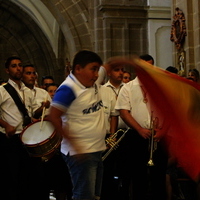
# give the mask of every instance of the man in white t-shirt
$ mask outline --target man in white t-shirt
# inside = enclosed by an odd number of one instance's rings
[[[82,50],[77,53],[74,58],[71,72],[66,79],[57,90],[51,105],[50,112],[50,119],[59,133],[63,135],[63,140],[61,144],[61,151],[69,169],[73,185],[73,200],[82,200],[89,199],[87,200],[100,199],[102,177],[103,173],[102,152],[106,148],[105,143],[106,126],[105,124],[103,104],[100,89],[100,85],[96,83],[98,76],[99,70],[102,64],[102,60],[96,53],[86,50]]]

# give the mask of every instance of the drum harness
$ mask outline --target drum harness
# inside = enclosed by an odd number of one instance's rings
[[[28,114],[27,110],[24,103],[22,101],[14,87],[8,83],[4,85],[4,87],[13,99],[16,105],[21,113],[23,117],[23,127],[24,127],[31,123],[31,119],[29,115]]]

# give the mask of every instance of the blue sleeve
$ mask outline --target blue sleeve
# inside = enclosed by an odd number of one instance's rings
[[[69,87],[65,85],[60,86],[57,90],[55,96],[54,94],[53,102],[54,104],[58,104],[63,106],[65,107],[69,107],[72,102],[76,97],[72,89]]]

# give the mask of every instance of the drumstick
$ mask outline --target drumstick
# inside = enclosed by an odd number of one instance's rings
[[[42,112],[41,120],[40,125],[40,131],[41,131],[43,123],[43,121],[45,113],[46,107],[44,105]],[[46,102],[47,101],[48,93],[44,101]]]
[[[42,129],[43,121],[45,113],[46,108],[44,106],[42,113],[40,125],[40,131]]]

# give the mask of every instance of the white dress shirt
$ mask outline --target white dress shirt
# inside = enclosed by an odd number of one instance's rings
[[[136,77],[135,79],[129,82],[123,86],[119,94],[116,104],[115,109],[119,110],[122,109],[129,110],[134,119],[139,123],[141,127],[146,128],[150,128],[150,118],[149,109],[148,111],[147,105],[144,101],[144,95],[141,88],[138,78]]]
[[[8,123],[14,127],[16,127],[16,134],[18,134],[22,132],[23,128],[22,123],[23,125],[23,116],[21,112],[20,112],[13,99],[7,91],[3,86],[0,86],[0,118]],[[32,117],[33,113],[38,107],[30,90],[30,89],[25,86],[21,81],[21,85],[20,90],[16,83],[10,79],[8,81],[9,85],[10,84],[15,88],[21,98],[21,99],[24,103],[30,117]],[[0,126],[0,131],[4,133],[5,133],[5,128],[4,128]]]
[[[38,106],[39,108],[42,104],[42,102],[50,101],[49,102],[51,103],[52,100],[48,92],[44,89],[37,87],[33,86],[35,87],[31,90],[36,102],[36,103]],[[50,108],[46,109],[45,110],[44,116],[48,115],[49,113],[49,109]]]
[[[116,99],[118,98],[119,93],[121,89],[125,84],[122,82],[118,88],[117,86],[117,88],[113,86],[110,82],[109,80],[108,82],[103,85],[103,87],[105,87],[109,88],[109,92],[114,94]],[[122,128],[126,128],[127,127],[123,120],[122,120],[120,116],[119,115],[118,122],[118,129]]]

